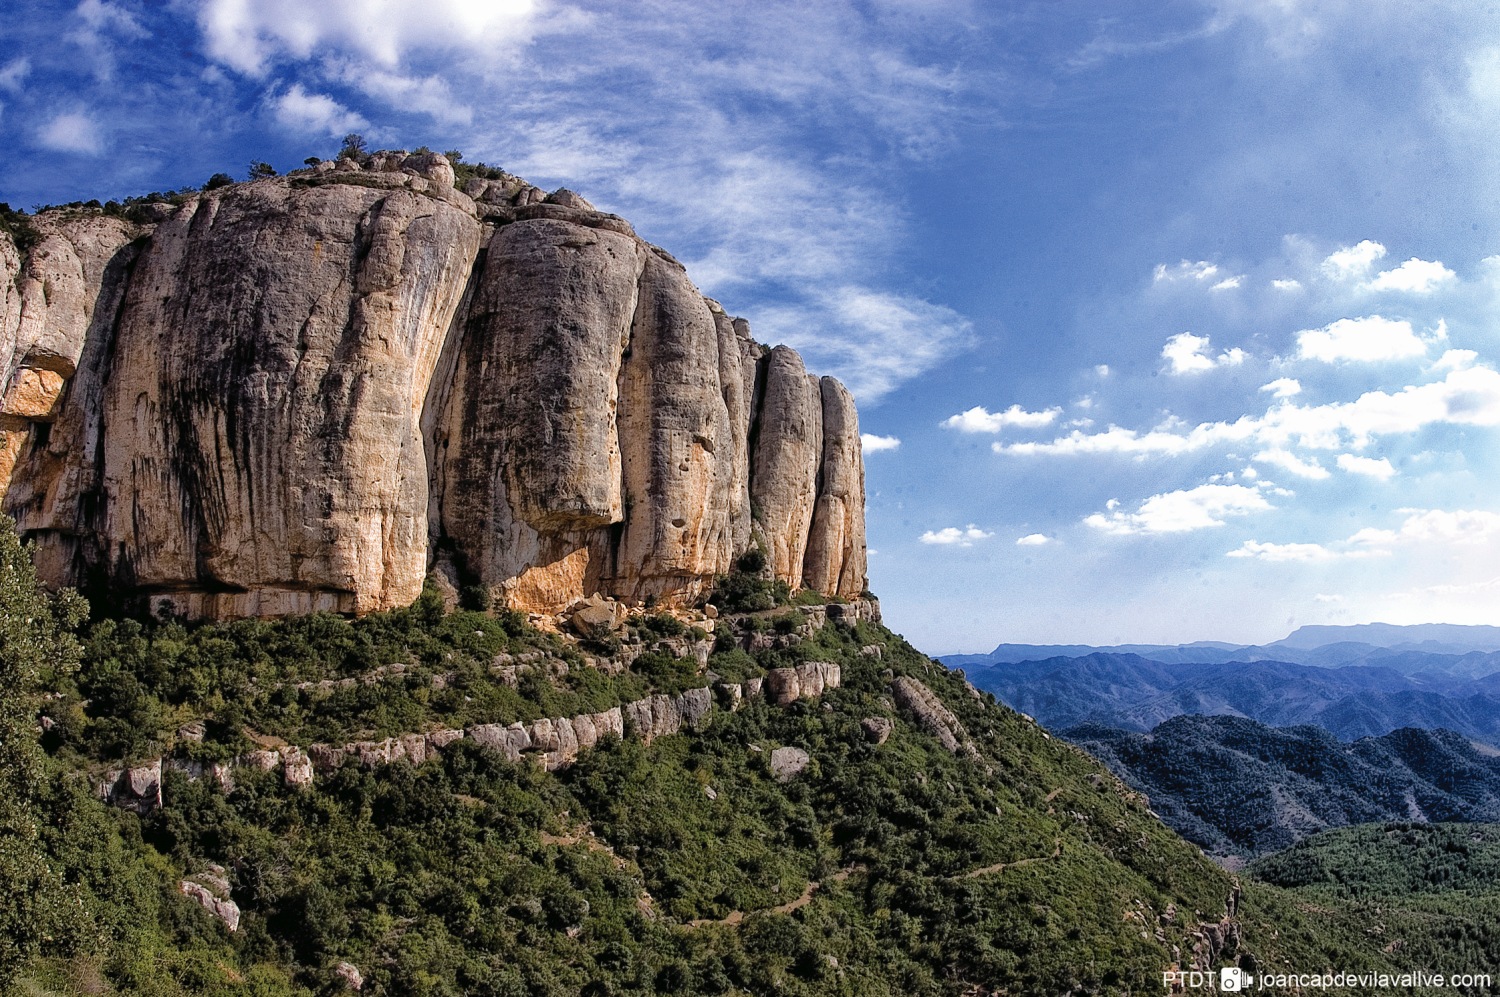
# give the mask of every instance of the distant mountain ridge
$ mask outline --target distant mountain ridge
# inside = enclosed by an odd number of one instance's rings
[[[1429,670],[1409,674],[1384,666],[1330,668],[1268,660],[1251,662],[1167,663],[1132,654],[1095,653],[1078,657],[1062,657],[968,669],[971,682],[1056,731],[1086,723],[1142,732],[1181,714],[1229,715],[1252,719],[1273,726],[1317,725],[1346,740],[1383,735],[1400,728],[1449,729],[1483,742],[1500,743],[1500,673],[1476,678]]]
[[[1245,718],[1224,716],[1177,716],[1144,733],[1083,724],[1063,733],[1103,762],[1133,788],[1146,794],[1153,808],[1168,825],[1215,856],[1245,859],[1283,849],[1314,833],[1330,828],[1381,821],[1500,821],[1500,754],[1451,731],[1406,729],[1346,744],[1321,728],[1306,726],[1275,728]]]
[[[986,654],[955,654],[940,657],[949,667],[970,667],[1083,656],[1097,653],[1130,654],[1165,663],[1216,663],[1234,661],[1278,661],[1329,667],[1379,664],[1407,673],[1428,670],[1478,677],[1500,671],[1500,627],[1445,624],[1398,625],[1376,623],[1346,626],[1311,625],[1300,628],[1282,640],[1263,645],[1246,645],[1206,640],[1184,644],[1050,645],[1002,643]]]

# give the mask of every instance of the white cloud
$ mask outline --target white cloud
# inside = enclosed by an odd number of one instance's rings
[[[1290,378],[1279,378],[1260,387],[1259,391],[1271,393],[1274,398],[1280,399],[1289,398],[1302,392],[1302,386],[1298,380]]]
[[[1224,279],[1212,285],[1210,291],[1222,291],[1234,289],[1240,287],[1244,279],[1244,275],[1235,275]]]
[[[1275,466],[1301,477],[1314,480],[1327,479],[1331,473],[1315,461],[1303,460],[1285,449],[1268,449],[1255,454],[1252,459]]]
[[[1437,370],[1450,369],[1461,369],[1472,365],[1478,360],[1478,353],[1472,350],[1464,349],[1449,349],[1443,353],[1441,357],[1433,363],[1433,368]]]
[[[199,6],[198,20],[210,57],[248,75],[261,76],[270,62],[284,56],[305,60],[329,48],[349,49],[382,66],[393,67],[411,49],[443,50],[464,49],[478,53],[523,44],[531,38],[542,5],[531,0],[424,0],[415,3],[398,0],[345,0],[323,3],[307,3],[302,0],[207,0]]]
[[[1245,415],[1232,422],[1209,422],[1183,429],[1162,426],[1145,433],[1113,425],[1093,435],[1077,431],[1049,442],[994,443],[991,448],[997,453],[1031,455],[1125,454],[1138,456],[1187,454],[1215,446],[1255,443],[1267,448],[1285,447],[1292,443],[1308,449],[1362,449],[1375,436],[1411,433],[1437,424],[1500,426],[1500,373],[1483,366],[1451,371],[1442,381],[1406,387],[1396,392],[1369,391],[1353,401],[1306,407],[1282,400],[1261,416]]]
[[[1246,539],[1239,548],[1229,551],[1226,556],[1237,558],[1251,558],[1276,562],[1304,562],[1328,560],[1339,556],[1318,543],[1290,543],[1286,544],[1266,543]]]
[[[1220,353],[1216,359],[1207,354],[1210,344],[1209,337],[1196,335],[1190,332],[1183,332],[1168,339],[1161,352],[1161,356],[1168,361],[1170,373],[1180,374],[1204,371],[1217,366],[1234,366],[1243,363],[1247,355],[1239,347]]]
[[[21,90],[23,81],[29,74],[31,70],[30,60],[23,56],[13,59],[0,68],[0,89],[15,93]]]
[[[1283,291],[1293,291],[1300,290],[1302,286],[1301,282],[1295,279],[1273,279],[1271,282],[1272,288]]]
[[[1127,513],[1108,506],[1109,514],[1095,513],[1082,520],[1085,524],[1110,534],[1123,535],[1175,533],[1222,526],[1227,517],[1274,509],[1259,489],[1241,485],[1205,484],[1193,488],[1154,495],[1144,500],[1135,512]]]
[[[1397,473],[1386,457],[1373,458],[1349,454],[1339,454],[1336,459],[1337,466],[1347,472],[1387,481]]]
[[[1198,281],[1206,281],[1220,272],[1217,266],[1206,261],[1191,262],[1185,259],[1170,268],[1165,264],[1158,264],[1153,271],[1153,283],[1176,282],[1185,280]]]
[[[1016,545],[1021,546],[1040,546],[1051,542],[1053,539],[1042,533],[1033,533],[1021,537],[1016,540]]]
[[[1016,403],[1002,412],[992,413],[980,405],[944,420],[943,427],[969,433],[997,433],[1008,427],[1029,428],[1038,428],[1053,424],[1062,410],[1056,407],[1036,412],[1027,411]]]
[[[1363,529],[1351,536],[1347,542],[1351,545],[1378,548],[1387,548],[1404,544],[1425,545],[1437,544],[1466,545],[1500,538],[1500,514],[1482,510],[1431,510],[1411,509],[1402,511],[1408,516],[1397,530]]]
[[[37,135],[37,142],[41,147],[52,151],[96,155],[103,151],[103,143],[99,127],[92,117],[82,112],[70,112],[57,115],[41,127]]]
[[[273,100],[273,113],[278,123],[294,132],[338,137],[350,132],[356,132],[368,127],[368,121],[362,116],[346,108],[330,96],[306,92],[299,82]]]
[[[1314,602],[1326,604],[1336,604],[1344,602],[1344,596],[1337,594],[1332,594],[1318,593],[1313,596]]]
[[[1420,294],[1431,294],[1438,286],[1456,280],[1456,274],[1438,261],[1426,261],[1413,257],[1392,270],[1384,271],[1366,285],[1368,289],[1376,291],[1389,290]]]
[[[1414,332],[1409,321],[1387,319],[1379,314],[1360,318],[1343,318],[1321,328],[1297,332],[1298,358],[1317,360],[1330,363],[1345,360],[1372,362],[1400,359],[1425,355],[1428,347]]]
[[[1110,375],[1110,367],[1106,364],[1099,364],[1094,367],[1094,374],[1101,379],[1106,378]]]
[[[448,125],[467,126],[473,122],[473,109],[456,97],[447,81],[438,75],[410,76],[377,68],[350,60],[346,60],[334,67],[333,75],[344,83],[403,111],[413,111],[425,114],[434,120]]]
[[[893,450],[897,449],[901,442],[899,438],[892,436],[883,436],[871,434],[861,434],[862,451],[867,454]]]
[[[1500,514],[1481,510],[1431,510],[1407,509],[1405,519],[1397,529],[1363,528],[1343,541],[1330,545],[1311,543],[1278,544],[1247,540],[1240,547],[1227,553],[1229,557],[1288,562],[1304,562],[1354,558],[1389,557],[1399,548],[1406,547],[1425,551],[1437,546],[1472,548],[1500,540]]]
[[[1370,240],[1364,240],[1356,245],[1339,249],[1324,259],[1321,266],[1322,272],[1331,279],[1340,280],[1363,278],[1369,271],[1375,261],[1385,256],[1387,252],[1385,245]]]
[[[972,546],[974,542],[988,539],[994,536],[993,532],[983,531],[972,523],[963,528],[949,527],[934,531],[926,531],[919,537],[919,541],[924,544],[966,547]]]
[[[816,296],[808,306],[758,308],[756,327],[763,341],[785,343],[799,349],[814,368],[838,375],[861,402],[873,401],[971,344],[973,337],[972,323],[950,308],[912,297],[855,286],[844,286]]]

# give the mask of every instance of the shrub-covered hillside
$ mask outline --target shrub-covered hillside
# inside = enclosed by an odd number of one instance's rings
[[[26,719],[46,749],[15,789],[0,874],[20,869],[47,905],[7,893],[0,913],[23,943],[0,951],[0,972],[23,994],[340,994],[441,995],[1161,993],[1164,969],[1197,965],[1385,965],[1390,961],[1333,899],[1314,916],[1273,887],[1246,890],[1152,817],[1144,802],[1079,750],[1051,737],[871,621],[815,623],[823,607],[786,608],[696,618],[713,640],[671,615],[640,616],[583,644],[502,614],[447,612],[431,598],[408,610],[352,621],[331,617],[207,626],[96,620],[78,652],[65,637],[76,616],[63,611],[56,634],[32,628],[45,652],[20,658],[8,716]],[[810,662],[838,665],[839,685],[778,705],[766,690],[736,705],[726,697],[692,729],[644,742],[630,724],[553,774],[461,737],[416,765],[349,762],[294,785],[280,769],[239,763],[224,782],[166,766],[160,804],[120,810],[96,800],[101,769],[160,756],[226,760],[257,749],[554,716],[710,685],[752,689],[763,672]],[[11,536],[0,613],[40,619],[34,584]]]

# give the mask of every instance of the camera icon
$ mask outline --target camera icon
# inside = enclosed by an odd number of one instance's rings
[[[1242,969],[1238,967],[1225,967],[1220,970],[1219,989],[1223,992],[1241,992],[1253,982],[1253,977]]]

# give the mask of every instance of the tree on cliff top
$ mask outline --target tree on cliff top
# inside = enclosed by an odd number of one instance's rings
[[[40,589],[31,560],[9,517],[0,516],[0,990],[6,989],[20,964],[38,949],[69,933],[80,910],[41,850],[37,801],[41,786],[43,761],[36,733],[38,680],[46,671],[67,670],[77,664],[81,650],[72,632],[88,612],[85,602],[71,591],[53,599]]]

